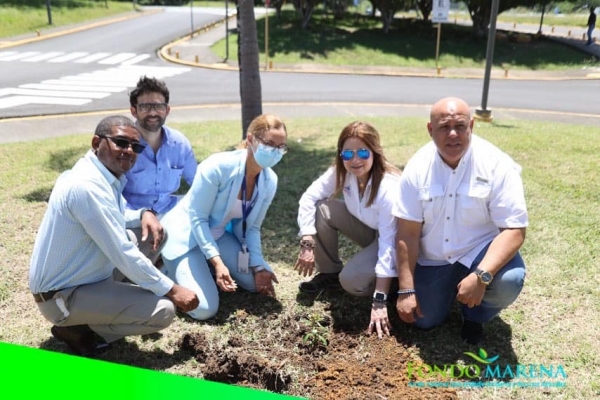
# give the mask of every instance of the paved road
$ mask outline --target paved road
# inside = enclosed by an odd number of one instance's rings
[[[11,66],[10,72],[2,76],[0,83],[0,141],[5,142],[91,131],[101,116],[117,112],[128,114],[127,91],[142,73],[159,76],[166,80],[173,94],[171,121],[181,121],[215,119],[239,119],[239,80],[237,71],[215,70],[175,65],[156,57],[153,51],[190,28],[189,13],[171,10],[134,19],[121,26],[117,23],[104,28],[97,28],[63,37],[6,49],[0,51],[37,51],[41,54],[59,49],[67,54],[75,52],[121,52],[135,54],[132,58],[147,54],[152,55],[129,64],[125,61],[113,66],[100,65],[98,60],[87,63],[77,63],[77,58],[63,63],[51,63],[51,58],[28,64],[24,59],[3,62],[0,55],[0,66]],[[346,115],[350,116],[391,115],[427,115],[428,105],[444,95],[459,95],[475,106],[480,105],[482,85],[481,79],[433,79],[399,76],[367,76],[268,72],[261,74],[263,92],[264,110],[289,117]],[[506,120],[522,118],[548,119],[567,122],[572,121],[598,125],[598,81],[534,81],[492,80],[488,106],[495,110],[494,117]],[[2,108],[2,100],[15,95],[2,95],[6,78],[10,81],[10,88],[37,91],[38,97],[56,98],[73,89],[66,88],[75,81],[81,84],[99,85],[105,96],[93,98],[85,104],[25,105]],[[39,84],[64,85],[63,91],[52,96],[45,96],[49,89],[28,88],[34,75]],[[181,31],[173,31],[165,28],[169,35],[156,35],[157,26],[165,27],[177,24]],[[43,114],[83,113],[87,115],[38,118],[33,116]],[[111,39],[113,31],[120,40]],[[87,46],[80,44],[93,41],[93,45]],[[6,117],[28,117],[22,120]],[[110,42],[112,47],[104,45],[103,41]],[[107,88],[115,88],[113,92],[103,90]],[[99,72],[88,76],[90,70]],[[32,70],[27,65],[37,65]],[[215,20],[213,16],[204,22]],[[121,40],[129,36],[132,40]],[[74,99],[86,98],[82,95]],[[194,40],[203,40],[202,36]]]

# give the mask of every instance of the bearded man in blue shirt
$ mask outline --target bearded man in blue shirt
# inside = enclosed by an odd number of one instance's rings
[[[136,88],[130,94],[130,111],[136,119],[136,124],[142,136],[140,142],[147,147],[138,155],[138,160],[132,169],[126,173],[127,184],[122,194],[128,202],[127,207],[131,209],[147,208],[160,218],[168,211],[174,207],[182,196],[174,195],[180,187],[182,177],[191,187],[197,168],[197,162],[190,142],[182,133],[165,125],[166,119],[170,111],[169,101],[171,96],[165,82],[144,76],[138,81]]]
[[[45,214],[37,234],[30,264],[29,286],[41,314],[52,324],[51,333],[58,340],[66,343],[76,355],[92,356],[112,342],[129,335],[143,335],[156,332],[170,325],[175,315],[175,306],[186,312],[198,307],[199,301],[195,293],[175,283],[154,267],[152,263],[129,238],[126,228],[141,228],[144,238],[155,253],[163,246],[165,233],[155,215],[145,209],[127,210],[121,193],[126,182],[125,174],[136,162],[137,154],[144,150],[137,127],[128,117],[112,116],[104,119],[99,123],[91,142],[92,148],[74,166],[59,177],[52,191]],[[115,280],[113,276],[115,268],[131,282],[126,283]]]

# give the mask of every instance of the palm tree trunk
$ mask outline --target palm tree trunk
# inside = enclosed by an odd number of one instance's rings
[[[246,132],[249,125],[253,119],[262,113],[262,102],[261,85],[259,67],[259,54],[256,23],[254,12],[254,2],[251,0],[239,0],[237,5],[238,13],[237,21],[238,25],[238,53],[240,85],[240,94],[242,113],[242,138],[246,139]]]

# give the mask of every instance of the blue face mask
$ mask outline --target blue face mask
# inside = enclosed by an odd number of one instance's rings
[[[254,158],[258,165],[262,168],[270,168],[276,165],[283,157],[283,153],[276,148],[259,143],[255,151],[253,145],[252,147]]]

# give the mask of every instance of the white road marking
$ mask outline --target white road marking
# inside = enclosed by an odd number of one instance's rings
[[[62,52],[56,51],[58,52],[52,52],[44,53],[30,57],[23,59],[19,60],[21,61],[26,62],[37,62],[45,60],[65,54]]]
[[[75,63],[89,63],[102,59],[111,55],[111,53],[104,53],[100,52],[102,53],[94,53],[86,57],[76,60]]]
[[[48,62],[55,63],[60,63],[65,62],[84,57],[85,56],[89,54],[86,52],[74,52],[72,53],[68,53],[60,57],[55,58],[48,60]]]
[[[19,53],[0,57],[0,61],[13,61],[25,58],[39,54],[40,54],[40,52],[34,51],[28,51],[30,52]]]
[[[105,92],[116,93],[124,91],[128,88],[126,87],[107,87],[105,86],[101,87],[87,86],[81,85],[59,84],[27,84],[23,85],[20,85],[20,88],[26,89],[47,90],[54,91],[52,90],[67,91],[94,92]]]
[[[47,98],[36,96],[12,96],[7,98],[0,98],[0,109],[1,109],[31,104],[66,105],[71,105],[78,106],[86,104],[91,102],[91,99],[60,98],[47,97]]]
[[[134,53],[120,53],[110,57],[102,60],[97,63],[102,64],[118,64],[123,62],[136,56],[136,54]]]

